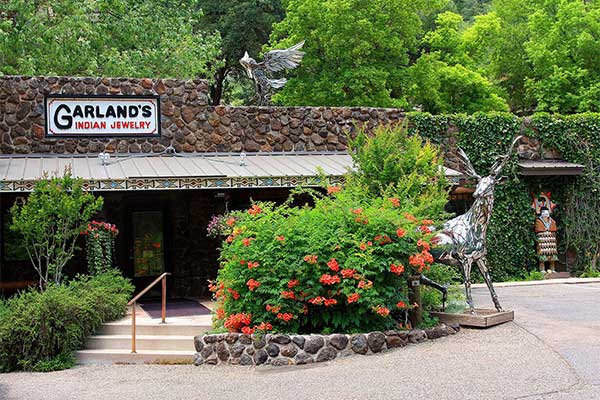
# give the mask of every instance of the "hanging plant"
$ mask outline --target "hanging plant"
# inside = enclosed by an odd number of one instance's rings
[[[86,231],[82,232],[86,237],[86,248],[88,264],[88,272],[92,275],[96,275],[106,271],[112,268],[114,259],[114,255],[115,239],[119,232],[115,225],[105,222],[93,221],[88,224]]]

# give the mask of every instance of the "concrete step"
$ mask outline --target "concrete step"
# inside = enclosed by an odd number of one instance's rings
[[[193,360],[194,351],[155,350],[140,350],[136,353],[131,353],[130,350],[106,349],[88,349],[75,352],[75,356],[78,364],[84,365],[111,364],[191,364]]]
[[[193,324],[185,325],[171,324],[167,323],[165,324],[136,324],[136,333],[139,335],[160,335],[164,336],[168,335],[183,336],[196,336],[207,332],[211,329],[211,325]],[[96,332],[97,335],[131,335],[131,324],[115,323],[105,323]]]
[[[194,351],[194,336],[160,335],[136,335],[136,349],[141,350],[164,350],[187,351]],[[103,349],[110,350],[131,350],[131,335],[95,335],[87,339],[85,348],[97,350]]]

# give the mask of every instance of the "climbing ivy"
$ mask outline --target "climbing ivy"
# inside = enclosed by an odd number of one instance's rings
[[[559,244],[563,254],[569,249],[578,255],[570,266],[576,272],[598,267],[600,256],[600,153],[600,114],[582,114],[566,116],[545,114],[537,114],[530,117],[521,117],[507,113],[478,113],[471,115],[432,115],[425,113],[407,113],[410,129],[433,142],[448,145],[457,145],[465,151],[480,175],[487,174],[497,155],[504,154],[513,137],[521,133],[532,139],[540,141],[542,150],[554,149],[560,152],[565,161],[580,163],[586,166],[582,177],[538,178],[527,178],[518,174],[517,159],[515,155],[504,171],[507,181],[497,187],[495,204],[488,232],[488,259],[493,277],[497,280],[506,280],[524,277],[528,270],[536,269],[535,236],[533,229],[534,214],[531,208],[531,194],[543,190],[552,192],[552,197],[559,205],[556,215],[559,225]]]

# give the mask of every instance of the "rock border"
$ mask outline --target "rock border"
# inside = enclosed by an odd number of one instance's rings
[[[357,354],[362,355],[369,355],[391,349],[404,347],[410,343],[414,344],[458,333],[460,329],[458,324],[442,324],[436,327],[423,330],[371,332],[364,334],[297,335],[277,334],[252,335],[236,333],[210,334],[197,335],[194,339],[194,344],[197,352],[194,356],[194,365],[241,365],[245,366],[262,365],[282,366],[287,365],[299,365],[330,361],[336,358]]]

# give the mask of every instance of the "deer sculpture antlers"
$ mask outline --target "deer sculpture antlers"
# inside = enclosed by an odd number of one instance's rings
[[[443,225],[443,229],[432,239],[442,248],[442,252],[434,255],[438,262],[449,265],[461,266],[463,274],[467,299],[471,313],[475,312],[471,291],[471,269],[474,263],[478,267],[488,287],[495,306],[498,311],[502,310],[489,273],[486,260],[487,251],[486,246],[487,229],[493,209],[495,185],[501,181],[501,173],[522,136],[517,136],[513,140],[506,154],[497,158],[490,170],[490,175],[483,177],[478,175],[464,151],[460,148],[458,153],[465,175],[477,179],[478,182],[473,196],[475,200],[473,205],[466,213],[448,221]]]

